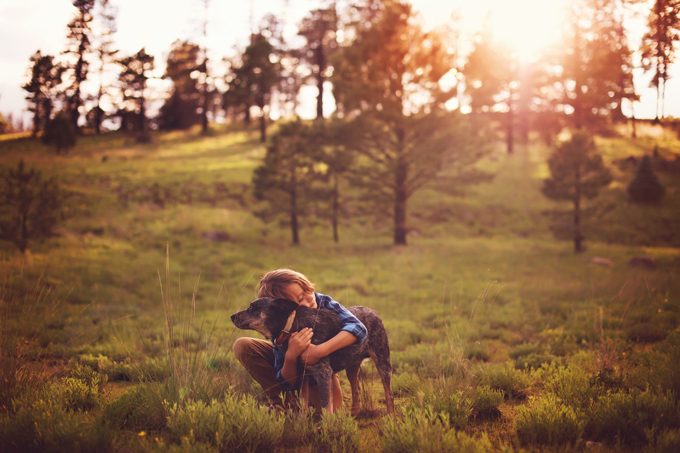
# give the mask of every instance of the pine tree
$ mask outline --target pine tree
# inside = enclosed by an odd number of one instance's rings
[[[116,18],[117,10],[110,2],[110,0],[97,0],[97,14],[100,31],[97,37],[97,44],[95,52],[99,61],[99,86],[97,94],[94,98],[95,104],[91,112],[91,122],[94,127],[96,135],[101,133],[101,126],[104,119],[105,113],[101,106],[101,102],[104,97],[110,94],[108,89],[109,85],[105,80],[107,69],[115,60],[118,50],[113,48],[113,36],[116,31]]]
[[[69,149],[75,146],[76,142],[76,135],[69,117],[63,111],[56,114],[54,118],[50,119],[45,126],[44,132],[41,138],[42,142],[48,145],[53,145],[55,148],[56,154],[67,153]]]
[[[29,241],[39,240],[50,236],[58,223],[61,211],[61,197],[57,181],[53,178],[43,180],[41,172],[31,169],[26,169],[22,159],[17,167],[4,170],[0,175],[0,238],[16,245],[22,253],[27,249]],[[68,118],[64,116],[68,123]]]
[[[579,131],[574,133],[571,139],[560,144],[548,159],[548,165],[552,176],[544,181],[542,192],[546,197],[555,200],[571,202],[573,207],[573,236],[575,253],[583,251],[582,243],[584,239],[581,223],[581,217],[583,213],[582,199],[592,200],[597,196],[600,188],[607,186],[612,180],[611,173],[596,150],[595,144],[592,138],[585,131]]]
[[[126,127],[132,129],[137,135],[138,142],[148,142],[150,139],[147,122],[146,107],[146,98],[145,93],[147,81],[150,78],[148,73],[154,69],[154,57],[146,53],[144,48],[134,55],[120,59],[118,62],[123,68],[119,77],[123,99],[124,118],[128,119],[132,117],[136,119],[133,123],[127,122]]]
[[[78,10],[72,21],[68,25],[68,43],[67,50],[63,53],[71,55],[75,61],[73,65],[68,68],[71,72],[72,83],[69,88],[68,103],[68,109],[71,116],[71,123],[74,130],[79,133],[79,121],[81,113],[81,108],[83,104],[81,89],[82,84],[87,78],[89,67],[87,56],[91,49],[91,34],[92,36],[91,24],[93,20],[92,11],[95,0],[73,0],[73,4]]]
[[[64,69],[60,64],[53,62],[53,56],[41,54],[39,49],[29,60],[33,63],[29,68],[30,76],[30,80],[21,87],[29,94],[25,97],[29,104],[28,110],[33,113],[33,135],[36,136],[39,132],[43,130],[47,122],[51,117],[57,95],[57,90],[62,80]]]
[[[642,60],[645,71],[654,71],[650,85],[656,88],[657,92],[656,120],[659,120],[659,111],[661,105],[661,118],[664,112],[666,82],[669,76],[669,66],[673,63],[677,44],[680,39],[680,0],[656,0],[649,14],[647,22],[648,30],[643,37],[642,44]]]
[[[325,176],[320,169],[317,154],[320,142],[313,128],[299,120],[281,125],[280,130],[272,137],[263,163],[255,170],[253,178],[254,194],[257,199],[267,203],[264,208],[256,212],[257,216],[268,222],[279,218],[283,224],[289,225],[291,229],[292,243],[296,246],[300,241],[299,236],[300,222],[309,212],[309,207],[316,199],[314,183],[323,180]]]
[[[159,126],[163,129],[171,130],[186,129],[201,122],[201,116],[200,111],[202,98],[198,80],[195,77],[196,71],[200,70],[201,50],[199,46],[188,41],[175,40],[167,59],[166,70],[164,78],[169,78],[173,83],[172,93],[161,108],[159,114]]]
[[[627,191],[631,200],[635,202],[651,204],[659,202],[663,197],[665,193],[665,188],[661,183],[652,166],[652,162],[649,156],[645,155],[638,166],[634,178],[627,187]]]
[[[405,245],[407,241],[407,205],[410,198],[425,185],[433,182],[446,170],[448,174],[448,190],[475,174],[474,165],[489,149],[478,142],[479,136],[472,128],[469,119],[458,113],[446,111],[445,104],[455,93],[442,91],[438,82],[453,66],[453,57],[435,32],[426,33],[415,23],[411,6],[405,3],[385,2],[385,7],[370,26],[360,27],[356,40],[336,54],[333,60],[334,71],[332,79],[338,109],[349,121],[344,144],[359,156],[360,165],[355,170],[354,182],[366,191],[365,200],[374,204],[374,212],[393,218],[394,245]]]

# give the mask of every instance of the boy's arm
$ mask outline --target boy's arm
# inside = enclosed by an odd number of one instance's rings
[[[337,313],[343,326],[341,332],[326,342],[319,345],[310,345],[302,355],[302,362],[312,365],[322,358],[337,350],[355,343],[355,342],[362,343],[365,339],[367,335],[367,331],[364,325],[350,312],[344,307],[329,296],[318,294],[317,301],[321,309],[328,309]]]
[[[279,373],[280,379],[277,379],[280,383],[283,382],[292,388],[296,385],[298,377],[297,368],[297,359],[311,344],[311,340],[313,333],[310,328],[306,328],[298,332],[293,332],[290,338],[283,365]]]

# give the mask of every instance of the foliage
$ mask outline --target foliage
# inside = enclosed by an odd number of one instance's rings
[[[506,398],[512,398],[521,399],[527,397],[527,392],[531,385],[531,378],[525,373],[515,369],[512,363],[508,363],[501,365],[494,365],[485,369],[480,381],[480,384],[487,385],[491,388],[503,391]]]
[[[592,137],[582,130],[573,134],[571,139],[560,144],[548,159],[551,177],[544,180],[542,192],[546,197],[555,200],[562,200],[571,202],[573,206],[573,226],[572,231],[575,252],[583,251],[582,242],[584,238],[581,228],[582,200],[586,199],[590,200],[596,197],[600,188],[607,186],[612,180],[612,176],[609,170],[605,165],[600,155],[596,153],[596,148]]]
[[[519,440],[522,445],[562,445],[566,444],[575,445],[583,434],[585,424],[582,413],[565,404],[555,396],[550,394],[538,400],[532,406],[521,406],[515,424]]]
[[[198,110],[201,104],[201,95],[197,81],[192,78],[192,73],[199,69],[200,47],[188,41],[175,40],[167,57],[166,68],[164,78],[169,78],[172,82],[173,86],[171,95],[165,102],[160,110],[158,119],[159,127],[166,130],[188,129],[202,120]]]
[[[159,384],[148,383],[139,385],[128,390],[115,400],[109,403],[103,410],[103,417],[107,422],[120,429],[143,430],[158,430],[166,426],[168,414],[167,399],[173,400],[166,387]]]
[[[86,411],[97,408],[102,401],[100,382],[96,382],[91,387],[86,381],[70,378],[65,378],[60,381],[44,388],[36,393],[28,393],[13,401],[12,413],[0,416],[0,445],[6,451],[29,452],[54,452],[67,450],[77,452],[100,451],[105,452],[112,451],[115,432],[112,427]]]
[[[26,99],[29,105],[28,110],[33,113],[33,136],[44,129],[52,114],[58,86],[60,85],[65,68],[53,61],[54,56],[48,55],[44,55],[38,50],[30,59],[32,64],[29,68],[30,74],[30,80],[21,87],[28,93]]]
[[[585,373],[581,370],[562,366],[549,365],[542,368],[539,373],[543,382],[543,387],[565,404],[586,414],[590,414],[596,403],[599,396],[603,391],[601,387]]]
[[[601,439],[610,443],[623,443],[627,445],[640,445],[646,443],[658,433],[670,429],[676,429],[680,427],[680,410],[676,393],[669,391],[660,391],[632,389],[628,392],[609,392],[599,399],[597,409],[589,429],[597,439]]]
[[[421,408],[444,417],[448,426],[458,429],[464,428],[468,422],[468,418],[472,415],[473,405],[473,401],[463,391],[437,389],[426,393],[422,392],[417,393],[416,397],[411,399],[409,403],[406,407],[408,411],[416,411]]]
[[[634,179],[630,183],[627,188],[627,192],[631,200],[635,202],[652,204],[657,203],[662,199],[665,193],[665,188],[661,183],[652,166],[651,160],[647,154],[641,160],[637,168]]]
[[[647,30],[642,39],[641,53],[643,68],[647,71],[653,71],[653,75],[649,85],[657,88],[657,99],[656,118],[659,119],[659,103],[663,100],[665,105],[665,93],[666,83],[669,76],[668,68],[673,63],[675,50],[680,39],[680,0],[655,0],[647,19]],[[663,118],[663,109],[661,115]]]
[[[503,415],[498,407],[504,402],[505,396],[502,390],[493,389],[487,385],[476,387],[472,403],[473,415],[475,419],[494,419],[499,418]]]
[[[320,433],[320,443],[329,453],[350,453],[359,451],[360,440],[358,423],[354,419],[348,411],[337,410],[333,413],[325,412],[321,414]]]
[[[378,215],[393,219],[394,245],[405,245],[408,239],[407,202],[414,194],[446,169],[452,172],[446,176],[455,188],[472,175],[479,175],[471,168],[487,151],[469,122],[457,113],[446,111],[443,104],[455,94],[442,91],[438,82],[452,67],[452,58],[436,33],[425,33],[413,20],[412,6],[403,3],[389,2],[374,23],[360,31],[355,41],[336,55],[333,62],[334,70],[332,80],[338,109],[350,120],[345,130],[345,145],[357,153],[364,165],[356,168],[352,183],[364,189],[368,200]]]
[[[427,409],[412,409],[398,417],[388,418],[381,424],[382,444],[383,451],[387,453],[402,453],[415,452],[432,453],[445,451],[453,453],[460,452],[478,453],[491,451],[493,448],[491,443],[485,435],[478,439],[473,438],[464,433],[451,428],[448,421],[448,417],[426,408]],[[512,451],[503,445],[500,450]]]
[[[74,131],[79,131],[79,126],[78,122],[81,114],[80,110],[83,104],[81,89],[82,84],[86,81],[89,70],[89,59],[87,58],[91,50],[92,24],[93,19],[92,10],[95,4],[95,0],[73,0],[73,6],[78,10],[68,25],[67,44],[67,49],[64,53],[73,56],[71,64],[66,67],[72,79],[71,83],[66,94],[68,103],[68,112],[70,115],[70,123]]]
[[[61,198],[58,184],[54,178],[43,180],[41,172],[34,169],[26,170],[23,160],[20,160],[15,170],[11,168],[2,172],[0,183],[0,198],[2,202],[0,209],[0,238],[11,242],[18,247],[22,253],[27,249],[29,241],[41,240],[52,235],[54,228],[59,221],[61,202]]]
[[[94,51],[99,62],[99,88],[95,97],[96,105],[88,113],[88,125],[93,126],[96,134],[101,134],[101,126],[106,112],[102,108],[102,101],[106,96],[111,100],[112,91],[105,80],[107,69],[115,60],[118,50],[113,48],[114,40],[113,36],[116,31],[116,20],[117,8],[108,0],[98,0],[94,9],[98,24],[98,32],[93,43],[95,46]]]
[[[48,120],[44,128],[44,132],[41,138],[43,143],[54,146],[57,154],[66,153],[76,145],[76,133],[70,121],[65,112],[58,112],[52,119]]]
[[[154,70],[154,57],[147,54],[144,48],[131,56],[125,57],[118,60],[119,64],[122,68],[119,79],[123,96],[123,104],[122,121],[121,129],[131,131],[138,134],[138,141],[143,142],[149,141],[147,126],[145,90],[150,71]]]
[[[253,177],[254,195],[258,200],[267,202],[267,206],[256,214],[267,221],[280,217],[287,218],[281,222],[290,225],[293,244],[299,244],[299,220],[308,213],[310,204],[314,198],[314,183],[321,180],[325,176],[322,172],[324,168],[316,158],[319,136],[315,128],[298,120],[281,125],[278,133],[273,136],[262,165],[255,169]]]
[[[190,441],[210,443],[216,446],[222,451],[244,451],[248,452],[263,451],[270,451],[274,444],[283,434],[284,418],[270,415],[267,410],[251,397],[246,397],[242,399],[235,395],[226,394],[221,402],[214,400],[207,404],[202,401],[188,401],[181,405],[175,404],[168,410],[168,420],[167,425],[170,435],[178,439],[188,436]]]

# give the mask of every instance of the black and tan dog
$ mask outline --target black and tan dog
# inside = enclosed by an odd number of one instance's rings
[[[392,370],[388,338],[382,321],[375,310],[359,306],[347,309],[364,324],[367,330],[367,337],[363,343],[351,345],[336,351],[312,365],[303,365],[298,362],[298,373],[302,376],[313,376],[318,384],[322,409],[331,409],[332,405],[331,388],[332,374],[345,370],[351,387],[352,397],[352,413],[357,414],[360,405],[358,375],[361,362],[368,358],[372,359],[378,370],[384,389],[388,414],[394,413],[394,399],[391,387]],[[340,332],[342,326],[337,314],[329,310],[309,308],[288,300],[264,297],[253,301],[247,309],[231,316],[232,321],[237,328],[257,331],[268,339],[276,339],[277,346],[285,353],[287,346],[288,333],[296,332],[306,327],[313,328],[312,344],[318,345],[327,341]]]

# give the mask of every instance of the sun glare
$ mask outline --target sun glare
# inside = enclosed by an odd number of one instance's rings
[[[488,0],[489,8],[489,24],[496,39],[506,44],[512,51],[516,52],[521,61],[528,61],[539,57],[544,49],[558,38],[560,30],[560,26],[564,16],[565,0]]]

